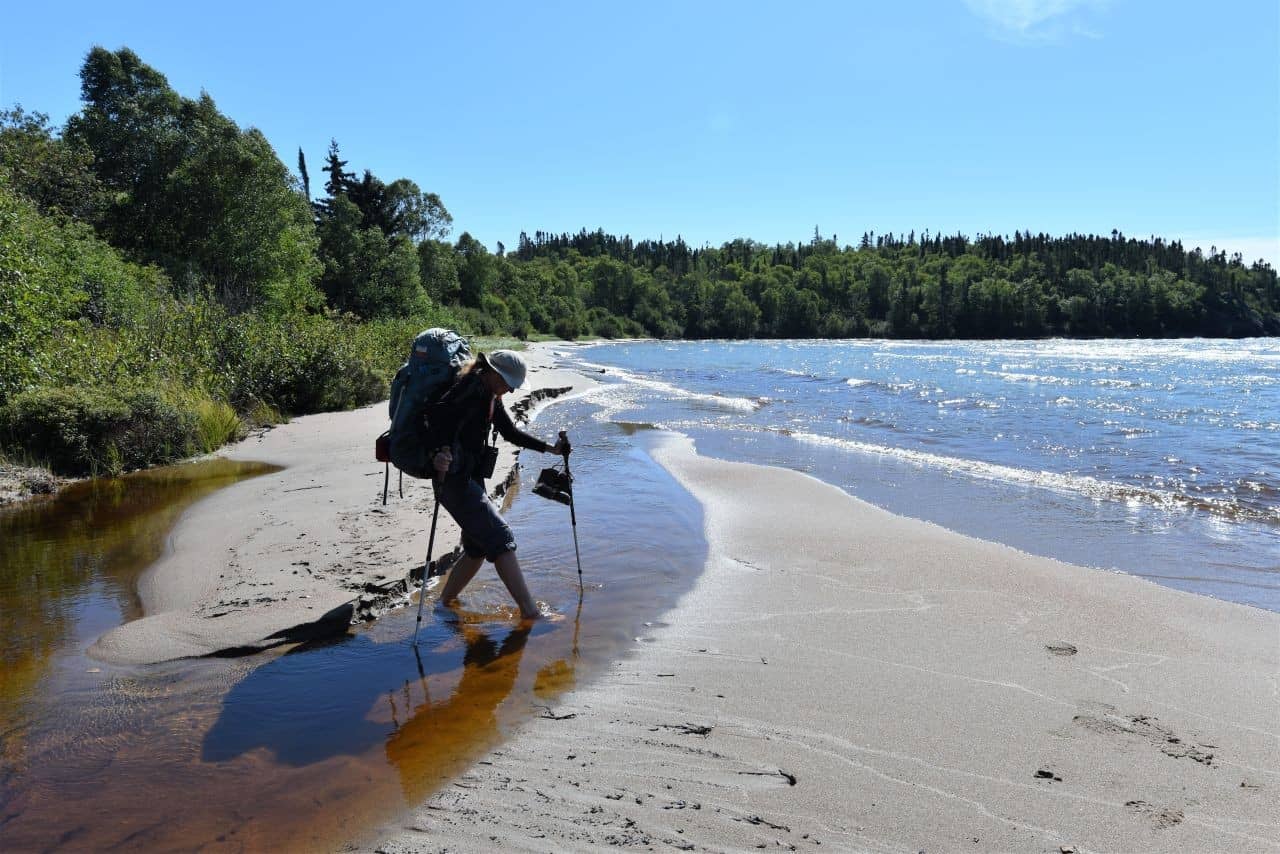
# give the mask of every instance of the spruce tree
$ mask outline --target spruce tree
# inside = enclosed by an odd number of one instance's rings
[[[310,203],[311,197],[309,176],[304,153],[301,147],[298,148],[298,165],[300,176],[302,181],[304,198]]]

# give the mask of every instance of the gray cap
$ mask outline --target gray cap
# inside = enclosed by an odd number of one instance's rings
[[[513,390],[523,386],[526,377],[527,367],[522,357],[510,350],[496,350],[486,356],[486,361],[504,380]]]

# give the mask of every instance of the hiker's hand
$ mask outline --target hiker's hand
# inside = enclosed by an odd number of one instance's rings
[[[437,452],[433,458],[433,466],[437,472],[437,476],[442,476],[447,473],[452,463],[453,458],[451,449],[447,448],[442,448]]]

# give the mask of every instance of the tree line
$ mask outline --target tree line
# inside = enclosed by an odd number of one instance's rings
[[[1280,294],[1274,269],[1262,261],[1247,266],[1241,256],[1187,249],[1175,241],[1075,234],[1062,237],[1016,232],[1012,239],[997,235],[864,234],[855,246],[824,238],[816,228],[812,240],[773,246],[737,239],[716,247],[691,247],[682,240],[638,242],[599,232],[521,235],[514,254],[515,275],[496,279],[494,292],[505,297],[503,281],[529,279],[572,281],[575,273],[588,313],[601,310],[640,324],[647,335],[661,336],[750,338],[759,337],[1030,338],[1048,336],[1103,337],[1248,336],[1280,334]]]

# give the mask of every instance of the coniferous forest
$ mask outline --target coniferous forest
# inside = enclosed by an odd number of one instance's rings
[[[1161,239],[1108,235],[864,233],[846,241],[818,230],[796,243],[768,245],[741,238],[716,247],[582,230],[576,234],[522,233],[515,246],[489,248],[455,225],[442,199],[406,176],[388,179],[354,165],[337,141],[311,162],[301,149],[286,162],[261,133],[222,114],[208,93],[188,99],[131,50],[91,49],[80,71],[82,109],[57,128],[42,114],[15,107],[0,114],[0,447],[10,459],[45,464],[68,474],[117,472],[211,450],[257,423],[380,400],[415,331],[445,324],[473,334],[520,337],[842,338],[1239,337],[1280,334],[1280,287],[1270,265]]]

